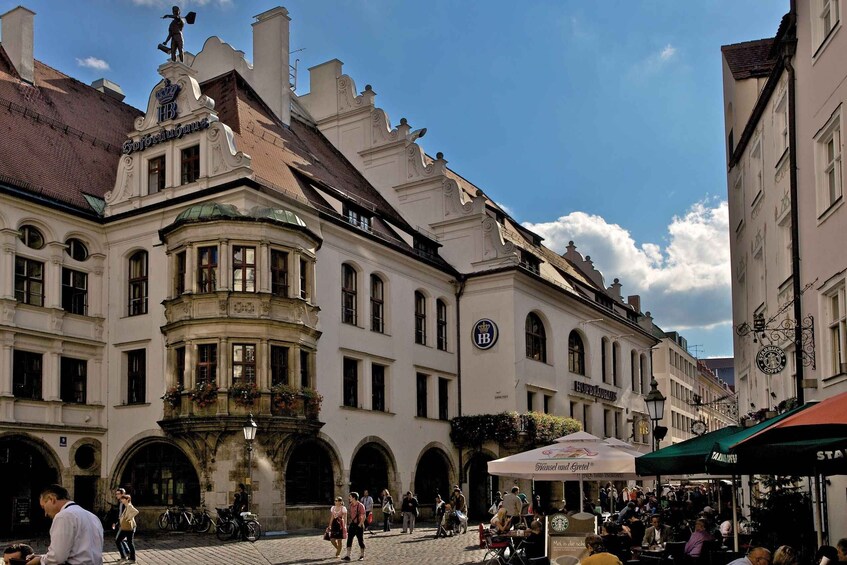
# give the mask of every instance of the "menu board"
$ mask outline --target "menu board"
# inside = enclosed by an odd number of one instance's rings
[[[18,525],[30,524],[30,516],[31,502],[29,497],[17,497],[14,499],[13,514],[13,524]]]

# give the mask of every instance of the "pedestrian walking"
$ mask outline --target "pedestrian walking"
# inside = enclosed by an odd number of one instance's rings
[[[360,501],[358,492],[352,492],[348,494],[349,508],[348,513],[350,521],[348,527],[347,550],[346,556],[342,560],[347,561],[351,560],[352,545],[354,537],[357,538],[360,550],[360,555],[358,559],[360,561],[364,560],[365,550],[365,546],[363,534],[364,529],[365,513],[364,505]]]
[[[395,509],[393,502],[393,499],[387,489],[383,489],[381,496],[381,501],[384,523],[384,531],[387,532],[391,530],[390,525]]]
[[[115,531],[115,541],[118,542],[118,539],[123,539],[120,535],[119,521],[120,517],[124,510],[123,496],[126,494],[126,489],[118,487],[114,492],[115,498],[118,506],[116,520],[112,525],[112,530]],[[122,556],[129,554],[129,548],[125,540],[123,542],[123,548],[119,547],[119,551]]]
[[[325,535],[325,539],[328,539],[336,550],[335,558],[339,557],[341,553],[343,545],[343,541],[347,538],[348,533],[346,524],[347,508],[344,506],[342,497],[339,496],[334,499],[334,504],[330,510],[331,516]]]
[[[406,533],[408,531],[409,534],[413,533],[416,519],[418,515],[418,501],[413,495],[411,491],[407,491],[401,504],[401,510],[403,517],[402,533]]]
[[[373,498],[369,494],[369,492],[366,488],[363,492],[361,501],[365,508],[366,515],[365,520],[365,525],[368,531],[371,535],[375,535],[371,528],[373,519],[373,507],[374,503]]]
[[[103,526],[97,517],[71,500],[68,491],[60,485],[51,485],[42,490],[40,497],[40,505],[46,516],[53,520],[50,530],[50,543],[46,554],[38,555],[27,561],[27,565],[49,565],[61,563],[68,565],[86,565],[102,563],[103,533]]]
[[[134,543],[134,536],[136,528],[136,522],[135,517],[139,512],[132,504],[130,495],[124,494],[121,500],[123,506],[123,510],[119,517],[119,530],[116,540],[116,544],[121,557],[121,562],[128,564],[132,564],[136,563],[136,551]]]

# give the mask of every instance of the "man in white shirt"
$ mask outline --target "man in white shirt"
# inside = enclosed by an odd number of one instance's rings
[[[60,485],[50,485],[41,492],[40,505],[47,516],[53,520],[50,530],[50,544],[46,554],[32,557],[26,565],[86,565],[102,563],[103,533],[102,525],[97,517],[70,500],[68,491]]]
[[[521,514],[522,502],[518,496],[519,490],[520,490],[518,486],[514,486],[509,494],[508,492],[503,498],[502,506],[506,511],[507,515],[512,519],[512,525],[518,524]]]
[[[771,553],[768,549],[761,547],[752,548],[747,555],[730,562],[728,565],[770,565],[772,557]]]

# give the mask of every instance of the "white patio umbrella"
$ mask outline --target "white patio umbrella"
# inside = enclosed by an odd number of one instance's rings
[[[556,439],[554,444],[488,462],[488,473],[493,475],[536,480],[556,481],[579,480],[581,497],[583,480],[616,479],[623,480],[638,478],[635,472],[635,460],[640,454],[633,450],[610,445],[594,435],[584,432],[578,432]]]

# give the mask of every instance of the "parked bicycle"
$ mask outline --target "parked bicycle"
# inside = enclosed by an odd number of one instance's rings
[[[176,530],[179,519],[179,512],[177,507],[169,507],[158,517],[157,522],[158,527],[162,530],[173,529],[171,530]]]
[[[216,508],[219,518],[216,528],[216,534],[219,540],[224,541],[238,537],[240,535],[242,539],[253,542],[260,538],[262,534],[261,526],[257,520],[256,515],[248,512],[243,512],[240,516],[236,517],[230,508]]]

